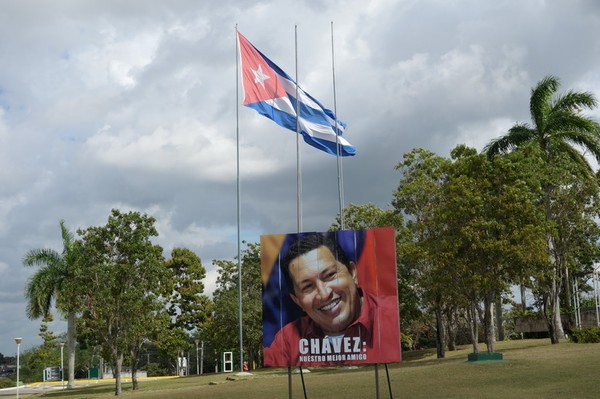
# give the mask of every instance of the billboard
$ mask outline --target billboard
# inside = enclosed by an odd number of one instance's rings
[[[390,227],[364,230],[346,230],[331,232],[261,235],[261,272],[262,283],[264,367],[305,366],[318,366],[399,362],[401,358],[394,230]]]

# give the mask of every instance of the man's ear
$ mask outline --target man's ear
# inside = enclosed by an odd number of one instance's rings
[[[357,275],[357,270],[356,265],[354,262],[350,261],[348,267],[348,269],[356,285],[357,284],[358,286]]]
[[[300,307],[301,307],[300,302],[299,304],[299,300],[295,295],[293,292],[289,294],[290,297],[294,303]]]

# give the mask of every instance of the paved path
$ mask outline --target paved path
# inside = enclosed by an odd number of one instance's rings
[[[42,393],[51,390],[63,389],[62,388],[59,382],[58,386],[56,383],[35,383],[37,384],[25,385],[19,387],[19,396],[27,396],[33,394]],[[17,390],[16,386],[11,388],[0,389],[0,396],[9,396],[16,397]]]
[[[60,381],[56,382],[40,382],[24,385],[19,387],[19,397],[23,396],[24,397],[29,395],[42,393],[46,391],[63,389],[62,383]],[[85,379],[79,380],[75,380],[75,386],[79,387],[100,384],[114,384],[115,380],[112,378],[107,378],[100,380],[95,379],[91,380]],[[16,397],[16,387],[0,389],[0,397],[4,397],[9,396]],[[146,377],[138,378],[138,381],[145,381],[162,379],[179,378],[175,376],[167,376],[163,377]],[[122,378],[122,382],[126,383],[131,381],[131,378]],[[64,389],[66,389],[67,380],[64,383]]]

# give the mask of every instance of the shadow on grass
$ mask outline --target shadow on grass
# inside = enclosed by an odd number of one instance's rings
[[[86,397],[84,395],[88,395],[92,396],[108,394],[114,394],[115,390],[115,384],[100,384],[100,385],[80,387],[76,387],[75,389],[71,390],[59,390],[46,392],[41,396],[50,398],[55,397],[71,397],[79,399]],[[122,391],[123,393],[132,391],[132,384],[122,384]]]
[[[506,353],[516,351],[527,349],[536,348],[543,346],[550,343],[549,339],[543,339],[538,340],[513,340],[519,343],[523,342],[523,344],[517,346],[511,347],[500,347],[498,352]],[[566,343],[570,341],[565,340]]]
[[[402,360],[407,362],[425,359],[425,358],[429,358],[433,356],[436,356],[436,350],[435,348],[431,348],[429,349],[417,350],[403,351],[402,354]]]

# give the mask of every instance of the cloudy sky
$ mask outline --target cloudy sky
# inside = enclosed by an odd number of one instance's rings
[[[553,1],[535,0],[472,1],[412,0],[232,0],[210,1],[180,0],[160,1],[132,0],[78,1],[1,0],[0,4],[0,352],[8,356],[17,352],[13,338],[21,335],[25,349],[40,343],[38,322],[25,318],[24,284],[35,269],[25,268],[20,260],[29,249],[47,247],[61,250],[59,220],[64,219],[71,230],[105,224],[111,209],[134,210],[154,215],[166,257],[176,245],[194,249],[209,272],[206,284],[211,292],[216,275],[212,259],[233,259],[237,252],[236,195],[236,115],[239,111],[242,239],[257,243],[260,234],[296,231],[295,134],[237,104],[235,24],[250,42],[291,75],[295,75],[294,25],[298,32],[298,69],[300,85],[329,108],[333,108],[331,25],[333,20],[337,113],[348,125],[345,136],[359,150],[355,157],[343,159],[345,203],[389,205],[400,176],[394,168],[404,153],[418,146],[446,156],[453,147],[463,143],[479,149],[518,121],[529,121],[528,103],[531,86],[549,73],[560,77],[564,89],[588,90],[600,97],[600,3],[592,0]],[[304,145],[301,152],[303,181],[303,230],[326,230],[338,212],[336,158]],[[64,331],[64,321],[52,324],[55,331]],[[591,112],[599,120],[599,110]]]

